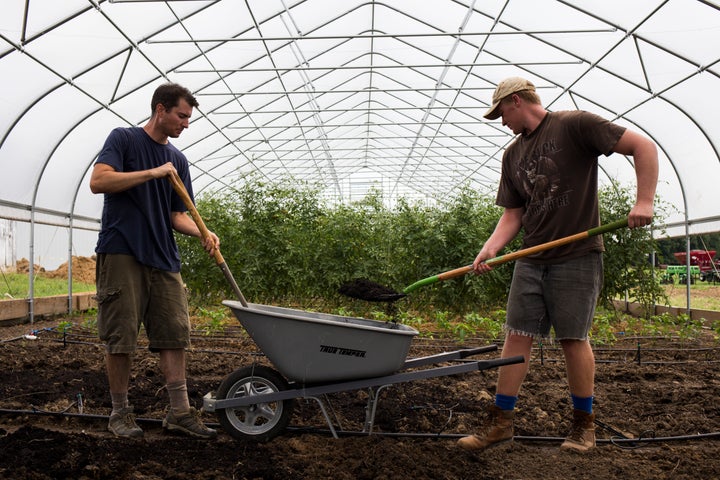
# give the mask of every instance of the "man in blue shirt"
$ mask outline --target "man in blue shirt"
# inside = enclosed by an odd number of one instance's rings
[[[173,231],[201,238],[200,230],[186,212],[186,207],[166,177],[174,172],[178,173],[192,199],[192,188],[187,158],[168,141],[169,137],[176,138],[188,127],[193,108],[199,104],[189,90],[177,84],[164,84],[156,89],[151,102],[152,116],[144,127],[116,128],[108,136],[95,164],[90,181],[91,192],[104,194],[102,225],[96,248],[97,258],[98,335],[106,344],[106,364],[113,408],[108,427],[118,437],[141,437],[144,431],[137,425],[128,398],[129,379],[140,326],[144,326],[148,337],[150,350],[159,353],[159,364],[166,381],[170,408],[163,422],[163,428],[201,438],[213,438],[218,434],[201,422],[195,409],[190,406],[187,391],[185,350],[190,344],[190,328],[186,292],[180,273],[180,258]],[[211,232],[202,245],[212,255],[219,246],[218,236]]]

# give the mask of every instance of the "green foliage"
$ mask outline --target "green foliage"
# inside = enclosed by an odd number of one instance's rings
[[[209,195],[198,201],[198,209],[207,226],[219,235],[224,259],[246,298],[259,303],[281,300],[285,302],[324,298],[332,302],[349,301],[335,293],[344,282],[363,277],[398,290],[422,278],[471,263],[485,238],[490,235],[500,213],[493,200],[466,189],[440,207],[430,207],[401,201],[392,209],[385,207],[380,192],[372,192],[361,201],[329,208],[322,203],[317,190],[310,185],[289,181],[283,184],[268,185],[260,182],[246,182],[240,187]],[[480,304],[494,305],[502,301],[509,285],[510,269],[500,269],[479,279],[471,275],[413,292],[406,302],[417,306],[424,305],[470,309]],[[195,301],[200,303],[232,297],[233,293],[222,275],[196,239],[178,235],[177,239],[183,259],[183,276]]]
[[[632,301],[636,301],[642,305],[647,316],[651,312],[653,305],[667,303],[667,298],[658,278],[656,278],[651,260],[651,254],[657,247],[649,229],[645,228],[630,229],[626,228],[604,235],[605,252],[604,257],[604,282],[600,301],[605,307],[610,307],[613,299],[628,297]],[[600,190],[601,218],[607,223],[627,216],[634,202],[629,189],[617,186]],[[663,205],[656,208],[662,212]]]
[[[439,329],[449,331],[453,330],[453,325],[451,313],[447,311],[442,310],[434,312],[434,322]]]
[[[503,331],[504,317],[504,312],[498,312],[502,314],[489,317],[481,315],[476,312],[470,312],[463,317],[463,325],[468,326],[468,329],[474,331],[476,335],[481,335],[485,338],[492,340],[498,339]]]
[[[591,341],[596,344],[603,345],[611,345],[615,343],[617,339],[616,335],[617,323],[617,316],[613,313],[596,313],[589,336]]]
[[[486,238],[490,237],[501,214],[492,197],[482,195],[468,188],[461,189],[441,204],[430,206],[400,199],[394,207],[387,207],[380,192],[372,192],[359,202],[329,206],[321,200],[318,188],[292,180],[279,184],[270,184],[246,179],[241,185],[208,195],[198,201],[198,208],[208,227],[219,235],[224,258],[246,298],[251,302],[296,304],[326,302],[327,309],[347,304],[369,315],[367,303],[343,297],[336,292],[342,284],[356,278],[366,278],[399,291],[417,280],[472,263]],[[607,306],[611,299],[629,296],[647,306],[664,297],[663,289],[653,277],[649,256],[655,245],[648,229],[623,229],[604,236],[606,248],[603,301]],[[448,310],[460,315],[481,309],[489,312],[505,304],[512,272],[512,263],[481,276],[469,275],[419,288],[397,304],[403,309],[422,309]],[[183,276],[196,303],[207,304],[235,296],[224,277],[196,239],[177,235],[183,262]],[[605,222],[626,216],[633,202],[627,189],[618,187],[601,191],[601,215]],[[501,254],[520,249],[520,234]],[[467,334],[478,327],[465,321]]]
[[[681,314],[676,316],[668,313],[664,313],[659,315],[650,316],[647,322],[635,322],[639,327],[640,334],[655,336],[672,337],[677,337],[683,340],[694,340],[703,334],[703,320],[692,320],[687,314]]]
[[[417,330],[421,330],[424,324],[426,323],[424,318],[420,316],[415,315],[408,311],[403,311],[396,314],[396,319],[399,323],[413,327],[417,329]]]
[[[84,312],[80,313],[82,321],[81,324],[82,328],[91,332],[97,332],[97,308],[93,307]]]
[[[701,319],[692,320],[687,314],[674,315],[669,313],[665,313],[643,317],[638,317],[617,312],[605,312],[597,314],[593,321],[592,340],[596,343],[613,343],[618,336],[656,337],[675,338],[682,340],[696,340],[712,330],[712,326],[706,327],[705,320]]]
[[[404,238],[418,238],[418,242],[422,248],[411,251],[406,266],[412,262],[417,268],[409,275],[404,277],[405,285],[435,274],[471,264],[485,241],[492,233],[501,214],[501,209],[494,204],[494,198],[483,196],[467,188],[463,188],[440,208],[425,211],[424,218],[428,219],[428,224],[424,230],[416,228],[405,232],[401,226],[397,233],[401,236],[398,242],[402,242]],[[461,312],[481,306],[491,308],[503,303],[509,288],[512,269],[507,266],[502,266],[480,277],[471,274],[463,277],[435,284],[412,293],[424,299],[426,305],[437,305],[447,308],[451,307]],[[505,248],[509,251],[519,248],[521,238],[517,238]],[[397,222],[402,225],[410,222]]]
[[[715,321],[710,325],[709,329],[713,338],[714,342],[720,342],[720,321]]]
[[[694,340],[698,338],[703,334],[704,322],[702,319],[692,319],[688,316],[683,314],[676,317],[680,322],[678,333],[679,337],[683,340]]]
[[[327,292],[322,286],[323,264],[319,261],[323,249],[317,248],[320,219],[322,214],[316,192],[309,188],[302,189],[292,184],[272,185],[248,182],[241,188],[219,192],[198,203],[198,210],[209,228],[217,233],[221,240],[221,250],[226,263],[246,297],[259,301],[275,298],[311,297]],[[177,235],[183,258],[183,274],[193,296],[203,298],[233,297],[233,292],[197,240]]]
[[[196,325],[198,330],[202,332],[205,335],[210,335],[219,334],[224,332],[229,320],[227,309],[218,307],[212,308],[197,307],[197,311],[201,319]]]
[[[73,325],[74,324],[70,321],[64,320],[60,322],[59,322],[57,326],[57,330],[60,332],[64,334],[68,332],[72,329]]]

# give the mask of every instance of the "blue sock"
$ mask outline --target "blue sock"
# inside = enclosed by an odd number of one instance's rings
[[[518,397],[516,396],[511,396],[499,394],[496,394],[495,399],[495,405],[502,410],[513,410],[517,401]]]
[[[592,412],[593,402],[594,396],[586,397],[578,397],[571,394],[572,401],[574,409],[582,411],[591,414]]]

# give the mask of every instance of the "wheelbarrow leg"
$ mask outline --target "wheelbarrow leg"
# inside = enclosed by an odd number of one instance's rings
[[[304,398],[315,400],[319,406],[320,409],[327,423],[333,437],[333,438],[337,439],[339,438],[335,429],[334,424],[329,415],[326,409],[323,401],[319,398],[315,396],[307,396]]]
[[[362,433],[372,434],[376,412],[380,394],[382,390],[392,385],[393,384],[380,385],[375,389],[371,387],[367,389],[368,393],[368,402],[366,408],[366,418],[364,427]]]

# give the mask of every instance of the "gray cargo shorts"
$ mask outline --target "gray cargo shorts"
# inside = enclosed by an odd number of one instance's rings
[[[551,326],[558,340],[570,339],[587,340],[603,281],[603,268],[602,253],[595,252],[557,264],[538,265],[520,261],[516,262],[507,305],[506,332],[541,339],[550,339]]]
[[[96,264],[96,280],[98,308],[97,324],[99,336],[106,344],[108,352],[112,354],[129,354],[135,351],[141,324],[145,328],[151,352],[166,349],[184,349],[190,346],[190,328],[186,290],[179,272],[169,272],[139,264],[132,255],[110,254],[98,254]]]

